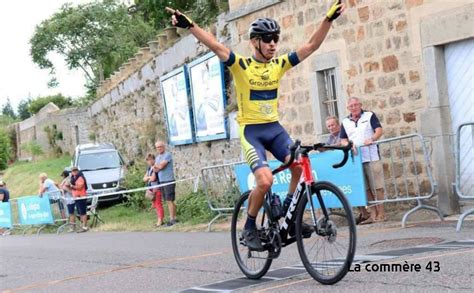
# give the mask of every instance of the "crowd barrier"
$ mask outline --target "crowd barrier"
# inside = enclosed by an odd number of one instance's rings
[[[0,203],[0,228],[6,228],[5,233],[10,233],[15,230],[24,235],[30,230],[35,229],[38,236],[47,227],[55,226],[57,234],[61,233],[68,227],[70,227],[68,216],[67,205],[69,199],[60,191],[56,192],[46,193],[41,197],[37,195],[14,198],[6,203]],[[100,216],[97,207],[100,198],[120,194],[127,195],[137,192],[144,192],[149,189],[155,188],[192,180],[194,181],[194,191],[197,191],[198,183],[198,177],[189,178],[152,186],[126,190],[112,191],[113,192],[96,190],[88,193],[86,197],[80,199],[90,199],[90,203],[87,208],[87,213],[91,220],[91,227],[105,222]],[[78,218],[75,223],[79,223]]]
[[[221,217],[222,217],[232,214],[236,200],[240,197],[240,192],[238,187],[237,180],[234,170],[235,165],[242,164],[245,162],[237,162],[207,167],[201,169],[201,178],[203,186],[207,199],[209,207],[212,211],[217,212],[217,214],[208,224],[208,231],[211,231],[211,227],[214,222]]]
[[[417,206],[405,213],[402,219],[402,227],[405,227],[409,216],[417,211],[424,209],[436,212],[440,219],[444,220],[442,213],[439,209],[426,203],[426,201],[432,198],[436,193],[436,188],[437,184],[433,177],[430,159],[426,142],[422,135],[418,134],[410,134],[402,136],[380,140],[375,143],[378,149],[379,156],[382,163],[383,183],[383,188],[384,194],[383,199],[373,199],[368,201],[369,206],[394,202],[417,201]],[[369,163],[367,176],[374,177],[374,168]],[[374,152],[366,151],[372,161]],[[367,150],[372,146],[362,146],[359,150]]]
[[[474,200],[474,126],[474,122],[468,122],[460,125],[457,130],[456,135],[455,153],[456,159],[456,174],[454,186],[457,194],[462,201],[470,201]],[[457,233],[461,231],[462,225],[465,219],[469,215],[474,214],[474,208],[470,208],[460,215],[456,228]]]
[[[384,178],[384,194],[383,199],[366,201],[365,184],[363,177],[360,156],[357,161],[348,162],[347,170],[339,169],[335,170],[330,167],[330,162],[338,162],[329,156],[335,156],[337,152],[332,155],[323,153],[319,156],[315,156],[315,164],[311,164],[317,171],[317,179],[335,182],[344,192],[353,206],[375,205],[393,202],[399,202],[416,201],[417,206],[405,213],[402,220],[402,226],[405,227],[408,217],[419,210],[424,209],[436,212],[440,219],[444,220],[441,211],[436,207],[430,205],[425,202],[432,199],[436,192],[436,183],[433,177],[429,153],[425,139],[420,134],[412,134],[381,140],[376,143],[383,167],[382,173]],[[236,178],[245,181],[247,177],[236,173],[237,168],[246,162],[233,163],[206,167],[201,169],[201,176],[210,209],[219,213],[208,225],[208,230],[211,231],[211,225],[219,218],[231,214],[233,210],[235,201],[240,193],[252,187],[245,184],[245,190],[241,190]],[[285,181],[275,177],[272,191],[281,189],[281,185],[288,184],[279,181]],[[373,176],[373,171],[369,166],[368,176]],[[269,165],[278,166],[277,162],[269,161]],[[288,185],[284,185],[285,195]],[[339,176],[344,173],[351,176]],[[286,177],[282,172],[281,176]],[[363,151],[359,147],[359,152]]]

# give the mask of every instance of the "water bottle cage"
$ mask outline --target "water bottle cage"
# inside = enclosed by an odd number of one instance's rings
[[[281,216],[282,206],[281,201],[279,196],[273,193],[271,196],[271,209],[272,215],[275,220],[278,220]]]

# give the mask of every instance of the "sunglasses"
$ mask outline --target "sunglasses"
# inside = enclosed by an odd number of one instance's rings
[[[264,43],[271,43],[272,39],[275,43],[278,43],[279,39],[280,38],[278,34],[267,34],[265,35],[261,35],[260,38]]]

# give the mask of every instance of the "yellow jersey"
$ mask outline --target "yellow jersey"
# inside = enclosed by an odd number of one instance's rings
[[[246,58],[231,51],[228,61],[224,63],[232,73],[236,90],[238,109],[237,122],[241,125],[258,124],[279,121],[278,104],[278,89],[280,84],[280,80],[286,71],[300,63],[296,53],[292,52],[272,59],[266,63],[259,62],[253,58]]]

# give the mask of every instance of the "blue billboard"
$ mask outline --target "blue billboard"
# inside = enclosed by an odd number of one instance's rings
[[[11,204],[8,202],[0,202],[0,227],[3,228],[12,228],[12,221],[11,208]]]
[[[341,189],[352,206],[367,206],[367,201],[362,163],[360,155],[354,156],[354,160],[349,159],[343,167],[337,169],[333,169],[332,165],[340,162],[343,157],[343,152],[339,151],[325,151],[327,152],[314,153],[309,156],[313,170],[314,179],[318,181],[328,181],[336,185]],[[235,166],[235,170],[241,193],[255,187],[255,179],[248,165],[246,164],[240,164]],[[283,202],[288,191],[288,187],[291,179],[291,174],[288,169],[275,175],[272,187],[272,192],[278,194]],[[336,200],[331,196],[323,195],[324,200],[328,207],[333,208],[339,207]],[[271,169],[274,169],[281,165],[281,162],[273,160],[268,162]]]
[[[186,68],[184,66],[170,72],[160,78],[161,88],[161,94],[164,101],[167,125],[169,144],[174,145],[190,144],[194,142],[191,109],[189,99],[189,88]]]
[[[36,196],[30,196],[18,198],[18,209],[19,221],[21,225],[33,225],[50,224],[54,223],[54,221],[51,210],[49,199],[47,196],[40,197]]]
[[[213,140],[224,139],[228,137],[225,113],[226,101],[226,97],[224,77],[224,68],[223,64],[215,54],[211,52],[190,63],[187,67],[189,74],[189,80],[191,91],[196,141],[200,142]]]

